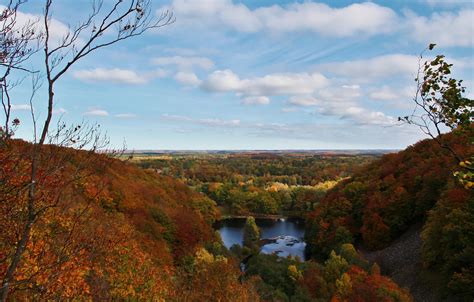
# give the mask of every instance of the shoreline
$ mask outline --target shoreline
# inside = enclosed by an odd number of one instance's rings
[[[276,220],[280,219],[297,218],[295,217],[294,217],[276,214],[261,214],[251,213],[247,215],[222,215],[222,217],[217,221],[220,221],[230,219],[245,219],[251,216],[255,218],[256,219],[269,219]]]

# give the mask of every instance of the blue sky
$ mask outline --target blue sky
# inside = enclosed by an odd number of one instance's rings
[[[120,146],[124,140],[130,149],[382,149],[403,148],[423,138],[418,129],[406,126],[396,126],[396,118],[410,112],[415,88],[413,80],[417,69],[417,55],[431,42],[438,45],[431,55],[442,53],[454,64],[455,76],[465,80],[469,96],[473,98],[473,6],[471,1],[440,1],[432,0],[355,2],[351,1],[290,1],[175,0],[171,1],[152,1],[155,14],[169,9],[176,15],[176,23],[98,51],[81,61],[58,82],[56,89],[56,120],[60,115],[68,124],[85,120],[99,123],[107,132],[114,146]],[[53,4],[54,30],[58,36],[87,13],[90,1],[55,0]],[[22,120],[17,136],[31,139],[31,122],[26,108],[29,86],[25,84],[14,90],[14,115]],[[31,1],[22,7],[23,16],[33,16],[42,13],[41,1]],[[34,101],[35,110],[41,119],[45,114],[45,92],[40,90]],[[40,54],[32,60],[42,60]],[[110,5],[111,0],[106,0],[104,6]]]

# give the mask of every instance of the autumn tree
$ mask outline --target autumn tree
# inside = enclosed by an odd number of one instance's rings
[[[465,97],[466,88],[463,84],[463,80],[457,80],[451,76],[451,69],[453,65],[447,62],[444,55],[437,55],[433,60],[429,60],[422,63],[424,53],[428,50],[433,50],[436,45],[431,43],[426,50],[420,54],[419,61],[418,75],[415,79],[417,86],[416,94],[413,99],[415,107],[411,114],[403,117],[399,117],[399,121],[417,126],[424,133],[433,139],[441,147],[449,151],[451,155],[455,158],[460,165],[461,170],[455,173],[459,180],[466,188],[474,188],[474,152],[467,158],[462,158],[455,149],[441,138],[444,129],[451,130],[455,130],[459,133],[465,133],[470,139],[470,144],[474,147],[474,129],[472,125],[474,118],[474,100]]]
[[[259,297],[253,285],[252,279],[241,282],[239,281],[240,273],[236,268],[237,264],[231,258],[227,258],[221,255],[215,256],[202,247],[196,253],[193,259],[190,272],[185,277],[181,279],[183,283],[179,285],[175,298],[169,300],[182,301],[248,301],[260,301]]]
[[[474,192],[461,187],[452,181],[434,208],[429,212],[427,220],[422,232],[421,236],[423,240],[422,252],[424,265],[429,268],[439,270],[440,274],[446,277],[446,288],[450,296],[455,296],[461,300],[468,300],[474,297],[474,235],[473,231],[474,227]]]
[[[76,125],[68,126],[63,123],[52,124],[53,110],[55,103],[55,88],[59,81],[77,62],[101,49],[121,41],[141,35],[147,31],[167,25],[174,21],[173,15],[167,12],[155,17],[150,0],[117,0],[110,4],[97,0],[92,1],[91,9],[85,19],[73,27],[69,27],[67,34],[59,41],[52,41],[51,32],[53,0],[44,0],[43,14],[39,20],[32,20],[23,25],[17,22],[18,9],[27,1],[20,0],[9,2],[8,6],[4,9],[0,18],[0,48],[2,52],[0,59],[2,71],[0,79],[4,122],[0,132],[3,152],[14,134],[14,128],[19,126],[20,120],[10,118],[11,102],[9,90],[23,77],[31,75],[32,83],[30,105],[33,127],[33,141],[30,149],[20,155],[22,166],[17,171],[28,174],[14,175],[19,183],[11,183],[12,198],[2,202],[2,206],[11,203],[19,203],[16,211],[12,212],[16,237],[11,248],[0,260],[6,268],[2,276],[0,295],[2,301],[6,301],[11,288],[16,286],[15,275],[22,259],[28,248],[35,224],[61,203],[68,202],[62,199],[61,190],[69,183],[75,181],[74,177],[54,185],[50,183],[59,173],[64,172],[68,162],[68,157],[58,156],[59,152],[53,152],[54,156],[43,157],[50,151],[48,145],[54,145],[94,151],[107,145],[107,140],[102,137],[98,126]],[[32,103],[40,84],[46,85],[45,105],[47,109],[45,119],[41,122],[35,114]],[[22,67],[36,55],[43,64],[38,70],[29,70]],[[7,172],[0,175],[3,184],[12,176]],[[58,189],[46,195],[45,185]],[[5,161],[12,160],[7,155]],[[72,174],[78,177],[81,173]]]

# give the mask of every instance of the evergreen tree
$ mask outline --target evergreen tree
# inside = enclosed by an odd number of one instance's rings
[[[249,248],[253,252],[257,252],[259,251],[259,247],[260,231],[257,225],[256,225],[254,217],[250,216],[246,219],[246,223],[244,227],[244,233],[243,242],[244,246]]]

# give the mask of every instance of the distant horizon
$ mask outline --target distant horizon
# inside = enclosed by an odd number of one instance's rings
[[[398,152],[404,149],[380,148],[373,148],[371,149],[129,149],[125,150],[125,153],[137,152],[142,153],[155,153],[178,152],[347,152],[360,152],[369,151],[373,152],[380,151],[394,151]]]

